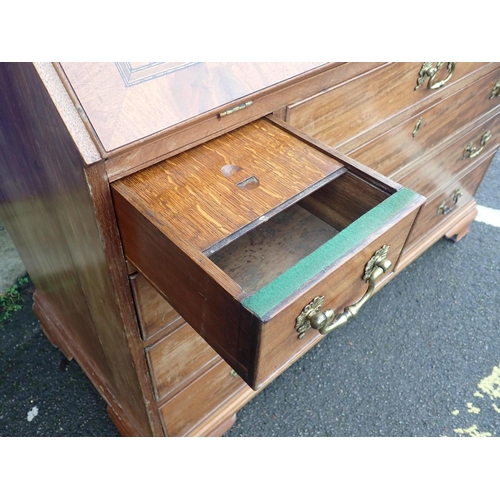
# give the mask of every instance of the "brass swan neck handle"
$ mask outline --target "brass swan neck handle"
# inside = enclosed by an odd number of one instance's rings
[[[342,313],[336,314],[333,309],[328,309],[322,312],[321,308],[324,302],[324,296],[314,298],[309,304],[305,306],[301,314],[297,317],[295,327],[299,334],[299,339],[303,338],[307,329],[312,328],[318,330],[320,334],[325,335],[356,317],[363,305],[370,299],[374,292],[377,279],[389,269],[392,264],[386,257],[390,246],[385,245],[377,251],[366,265],[363,280],[368,282],[368,288],[364,295],[355,303],[346,307]]]
[[[480,147],[476,147],[473,142],[470,142],[465,148],[462,156],[462,160],[468,158],[474,158],[480,154],[484,148],[487,142],[491,139],[492,135],[490,130],[487,130],[481,137],[479,143]]]
[[[362,307],[371,297],[375,289],[377,279],[389,269],[391,263],[387,258],[376,264],[376,265],[368,281],[369,285],[367,290],[363,297],[353,304],[346,307],[342,313],[335,315],[334,310],[330,309],[323,312],[319,312],[310,318],[311,327],[318,330],[320,334],[325,335],[339,327],[343,326],[349,321],[357,316]]]
[[[452,77],[454,73],[456,66],[456,62],[449,62],[447,66],[447,74],[445,78],[439,81],[435,81],[437,75],[444,63],[442,62],[438,62],[435,67],[432,62],[425,62],[422,66],[419,72],[417,81],[417,85],[414,90],[418,90],[428,77],[429,79],[427,85],[428,89],[434,90],[438,89],[445,85]]]

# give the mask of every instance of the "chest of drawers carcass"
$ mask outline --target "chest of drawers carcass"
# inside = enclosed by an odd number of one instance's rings
[[[105,400],[111,417],[123,436],[212,436],[224,434],[234,422],[237,411],[326,335],[354,319],[368,299],[440,238],[462,239],[476,215],[474,195],[500,143],[500,63],[198,63],[108,63],[0,64],[0,127],[1,215],[36,287],[33,307],[47,337],[70,359],[75,358]]]

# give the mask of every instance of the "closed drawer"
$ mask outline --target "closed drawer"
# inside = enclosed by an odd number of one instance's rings
[[[350,152],[349,156],[371,167],[384,175],[391,176],[395,173],[403,170],[421,157],[425,153],[452,137],[469,124],[479,119],[482,115],[495,109],[500,105],[500,99],[490,99],[492,89],[500,77],[500,68],[485,77],[466,87],[423,112],[418,114],[357,150]]]
[[[305,333],[296,323],[304,308],[317,297],[325,297],[322,311],[333,309],[338,311],[356,302],[377,284],[365,269],[368,263],[381,281],[392,271],[423,198],[343,156],[291,133],[282,126],[267,119],[262,119],[117,182],[112,187],[118,221],[126,256],[182,316],[241,376],[252,388],[257,388],[274,377],[321,337],[316,329]]]
[[[159,409],[168,436],[185,436],[190,434],[207,419],[211,417],[237,394],[243,391],[250,391],[241,378],[235,377],[228,364],[222,361],[185,389],[170,400]]]
[[[450,79],[444,86],[437,90],[428,89],[426,82],[416,91],[417,80],[422,63],[391,63],[354,80],[291,106],[287,108],[286,121],[311,136],[327,144],[338,148],[362,133],[377,126],[408,107],[420,102],[424,102],[447,89],[456,85],[466,76],[486,65],[486,63],[457,63]],[[448,73],[446,62],[439,72],[437,79],[444,80]]]
[[[429,232],[444,222],[455,212],[472,200],[481,181],[493,157],[494,151],[487,156],[483,160],[477,167],[460,179],[453,182],[446,188],[442,190],[432,199],[427,201],[420,213],[411,232],[405,247],[405,251],[418,242]]]
[[[140,273],[135,273],[129,277],[138,318],[141,335],[144,340],[148,340],[157,334],[165,335],[180,326],[184,321],[176,311],[172,307],[148,282]]]
[[[180,328],[145,350],[150,369],[156,398],[161,400],[185,386],[198,377],[211,366],[221,360],[217,353],[185,322]]]
[[[417,192],[428,198],[432,198],[440,190],[451,183],[453,179],[461,177],[464,172],[469,170],[497,147],[500,142],[500,115],[497,115],[457,140],[438,154],[430,158],[426,157],[408,172],[404,171],[399,175],[394,176],[395,180],[404,186]]]

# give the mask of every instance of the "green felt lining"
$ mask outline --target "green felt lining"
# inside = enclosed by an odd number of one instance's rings
[[[367,237],[416,200],[419,195],[408,189],[402,188],[355,221],[317,249],[258,291],[245,299],[242,303],[245,307],[253,312],[261,319],[274,308],[294,293],[305,283],[347,254]]]

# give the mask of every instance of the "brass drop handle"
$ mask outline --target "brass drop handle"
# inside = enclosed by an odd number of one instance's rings
[[[336,315],[334,309],[328,309],[323,312],[321,312],[325,297],[321,296],[316,297],[308,304],[304,308],[296,320],[295,328],[299,333],[299,339],[303,338],[307,330],[311,328],[318,330],[320,334],[325,335],[337,328],[344,325],[351,319],[356,317],[363,305],[370,299],[374,292],[377,279],[389,269],[391,265],[391,261],[386,258],[390,246],[383,245],[371,258],[366,265],[363,280],[367,282],[369,286],[363,297],[353,304],[346,307],[343,312]]]
[[[446,204],[447,201],[445,199],[439,206],[437,212],[438,215],[446,215],[452,211],[456,206],[460,197],[463,195],[463,190],[459,188],[454,191],[451,198],[451,199],[453,203],[449,208]]]
[[[438,89],[445,85],[452,77],[456,67],[456,62],[449,62],[447,66],[447,76],[443,80],[435,81],[437,75],[444,63],[442,62],[438,62],[435,68],[432,62],[424,62],[419,72],[417,80],[417,85],[414,90],[417,90],[424,82],[428,77],[429,79],[427,87],[432,90]]]
[[[477,148],[472,141],[465,147],[462,157],[462,160],[466,158],[473,158],[479,155],[482,151],[487,142],[491,139],[492,135],[490,129],[481,136],[480,141],[480,146],[481,147]]]

